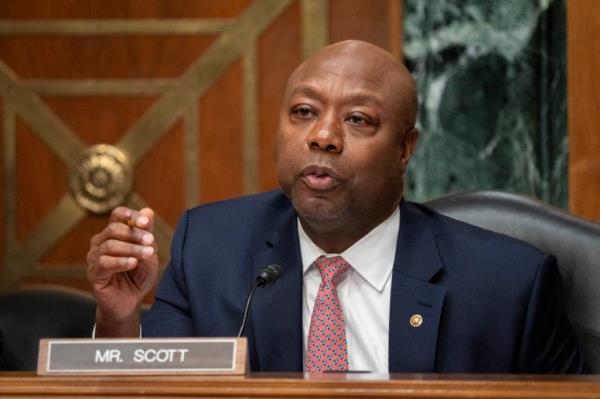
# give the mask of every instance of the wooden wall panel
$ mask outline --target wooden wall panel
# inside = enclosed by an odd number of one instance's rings
[[[56,206],[66,191],[66,180],[67,168],[33,132],[29,126],[17,117],[16,122],[16,150],[15,154],[16,194],[17,201],[16,206],[16,215],[18,222],[16,226],[16,236],[19,241],[25,240],[32,232],[38,224],[41,218]]]
[[[114,95],[94,96],[55,96],[42,96],[42,100],[60,119],[66,125],[82,139],[88,146],[101,142],[112,144],[116,144],[135,123],[157,100],[157,96],[118,96]]]
[[[142,195],[145,201],[169,226],[174,227],[182,211],[185,207],[184,183],[185,167],[183,159],[185,127],[183,121],[179,120],[155,145],[143,159],[138,163],[135,173],[135,190]]]
[[[211,45],[213,39],[172,35],[164,37],[130,35],[126,37],[72,37],[16,36],[5,38],[0,41],[0,53],[4,62],[22,79],[101,79],[128,78],[132,79],[151,78],[176,78]]]
[[[2,138],[0,141],[0,177],[2,184],[0,187],[0,276],[2,275],[1,270],[4,263],[3,260],[6,259],[5,246],[6,239],[5,206],[5,187],[7,183],[5,179],[5,155],[4,146],[5,148],[4,140],[5,136],[4,131],[4,116],[3,99],[0,95],[0,134]]]
[[[243,116],[241,112],[243,106],[242,92],[242,78],[241,61],[236,61],[202,98],[199,105],[200,141],[198,156],[200,160],[200,178],[199,186],[201,202],[209,202],[240,195],[243,191],[243,183],[242,146]]]
[[[278,186],[274,168],[274,144],[278,125],[280,106],[286,83],[291,73],[302,60],[300,3],[296,2],[290,6],[280,18],[267,29],[259,39],[258,62],[260,75],[267,78],[260,79],[259,86],[258,102],[260,106],[259,116],[261,133],[259,146],[260,158],[260,190],[263,191],[272,189]]]
[[[373,7],[371,2],[362,0],[330,0],[331,7],[330,16],[330,41],[335,42],[350,39],[366,40],[389,50],[400,58],[400,46],[402,35],[402,11],[401,2],[397,0],[381,1],[378,7]]]
[[[106,224],[106,218],[102,216],[96,216],[90,215],[77,224],[63,239],[58,241],[38,262],[38,268],[45,270],[58,270],[65,266],[80,269],[82,261],[85,259],[88,249],[88,245],[84,245],[86,239],[89,241],[93,235],[103,229]]]
[[[179,1],[163,0],[24,0],[16,2],[0,2],[0,128],[4,139],[0,145],[3,181],[0,210],[9,210],[0,217],[0,258],[0,290],[27,283],[53,283],[85,288],[85,257],[91,236],[104,226],[108,217],[87,212],[72,197],[67,182],[76,159],[89,147],[103,142],[121,149],[131,158],[134,181],[127,203],[131,207],[153,206],[158,216],[156,231],[162,262],[168,259],[169,243],[178,217],[184,209],[197,204],[275,188],[277,183],[273,168],[273,153],[281,100],[287,78],[301,60],[327,42],[351,38],[369,40],[399,55],[401,0],[228,0]]]
[[[3,19],[23,19],[27,20],[34,19],[58,19],[62,18],[77,19],[94,19],[117,18],[133,19],[144,18],[232,18],[238,16],[253,0],[183,0],[179,1],[167,0],[31,0],[20,0],[8,5],[7,1],[0,9]]]
[[[571,211],[576,214],[600,222],[600,155],[600,96],[600,77],[598,73],[600,69],[600,3],[595,0],[568,0],[567,5],[567,15],[568,98],[569,148],[569,199]]]

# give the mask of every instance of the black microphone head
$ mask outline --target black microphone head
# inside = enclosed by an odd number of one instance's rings
[[[280,277],[282,273],[282,269],[280,265],[276,264],[272,264],[263,268],[258,275],[255,280],[255,284],[259,287],[265,287],[263,286],[274,284]]]

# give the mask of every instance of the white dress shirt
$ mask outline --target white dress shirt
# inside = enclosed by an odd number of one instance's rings
[[[298,228],[303,267],[303,322],[304,354],[306,350],[308,334],[312,312],[321,279],[320,272],[312,263],[322,255],[329,257],[341,255],[352,267],[338,284],[338,292],[345,319],[349,367],[352,371],[369,371],[388,374],[389,315],[390,311],[391,277],[399,231],[400,212],[398,207],[392,215],[341,254],[327,254],[310,239],[298,220]]]

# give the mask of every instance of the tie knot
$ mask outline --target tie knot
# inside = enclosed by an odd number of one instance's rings
[[[315,266],[319,269],[322,279],[323,283],[329,283],[335,286],[350,267],[350,265],[343,257],[339,256],[332,257],[328,258],[324,256],[320,256],[315,262]]]

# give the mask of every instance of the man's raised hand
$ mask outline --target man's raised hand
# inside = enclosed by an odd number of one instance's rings
[[[97,302],[96,321],[96,336],[114,337],[135,336],[139,335],[139,311],[142,300],[156,283],[159,268],[156,243],[153,235],[154,213],[149,207],[138,211],[123,207],[117,207],[112,213],[107,227],[91,239],[90,248],[87,257],[87,277]]]

